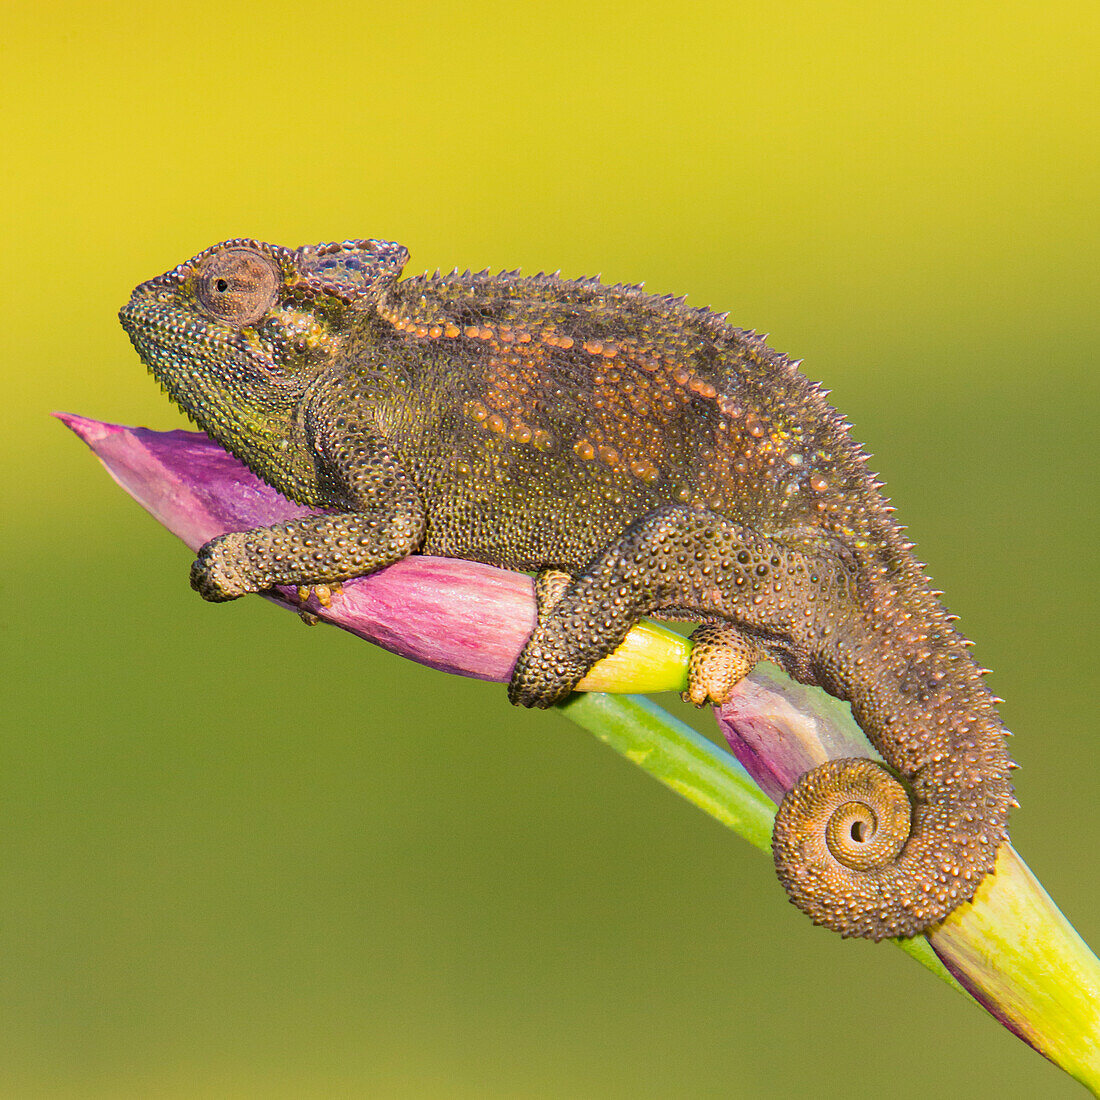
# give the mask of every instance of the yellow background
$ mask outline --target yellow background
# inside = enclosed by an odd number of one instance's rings
[[[841,942],[795,912],[759,854],[559,718],[512,711],[500,689],[415,668],[334,631],[306,630],[259,600],[206,607],[187,589],[188,552],[117,491],[82,446],[46,415],[53,408],[165,428],[181,423],[138,362],[114,316],[133,286],[224,237],[248,235],[290,245],[359,236],[395,238],[413,250],[411,270],[521,266],[635,281],[725,310],[806,364],[855,422],[936,580],[994,674],[1020,762],[1015,843],[1085,937],[1100,945],[1095,593],[1098,234],[1097,16],[1094,3],[366,3],[9,3],[3,6],[0,310],[3,338],[4,740],[0,765],[0,1094],[16,1097],[569,1097],[1079,1095],[1067,1079],[891,947]]]

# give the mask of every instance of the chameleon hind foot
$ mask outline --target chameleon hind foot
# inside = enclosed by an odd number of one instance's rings
[[[630,526],[567,585],[551,607],[541,607],[537,625],[514,667],[508,694],[514,704],[544,708],[564,698],[596,662],[616,649],[639,618],[658,611],[665,617],[727,622],[697,635],[699,649],[688,697],[697,703],[724,698],[764,653],[733,627],[734,622],[779,639],[792,650],[809,645],[807,621],[802,612],[836,578],[838,564],[825,557],[813,557],[718,514],[679,504],[660,507]]]
[[[559,602],[572,580],[572,576],[564,571],[552,568],[547,568],[537,572],[534,583],[534,589],[538,616],[540,620]]]
[[[682,693],[682,699],[699,707],[709,702],[715,705],[721,705],[726,702],[736,686],[766,655],[756,642],[730,623],[708,623],[700,626],[691,634],[692,647],[689,662],[687,691]]]

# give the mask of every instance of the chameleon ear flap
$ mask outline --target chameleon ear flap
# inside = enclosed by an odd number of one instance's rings
[[[396,282],[409,258],[408,249],[396,243],[370,239],[301,247],[295,254],[295,264],[300,274],[298,285],[307,289],[338,298],[350,304],[360,300],[376,301]]]

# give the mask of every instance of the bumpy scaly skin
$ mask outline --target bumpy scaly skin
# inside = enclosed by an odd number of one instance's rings
[[[592,664],[614,650],[641,615],[701,620],[688,694],[697,702],[720,698],[762,656],[851,703],[855,717],[901,782],[868,760],[833,762],[805,775],[779,808],[774,849],[779,874],[794,901],[818,922],[849,936],[916,935],[970,897],[993,865],[1012,800],[1003,730],[979,671],[904,541],[845,424],[795,364],[723,318],[632,287],[516,274],[399,278],[408,254],[397,244],[365,240],[290,250],[239,239],[216,246],[137,290],[120,316],[138,352],[171,396],[213,437],[290,498],[334,513],[215,539],[201,550],[191,580],[206,599],[226,600],[276,584],[329,585],[420,551],[539,571],[540,620],[514,671],[509,697],[523,705],[548,706],[568,693]]]

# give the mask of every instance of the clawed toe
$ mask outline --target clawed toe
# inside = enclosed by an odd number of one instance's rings
[[[515,705],[531,708],[545,709],[565,699],[582,678],[586,670],[567,657],[544,648],[532,641],[527,644],[516,663],[508,689],[509,700]]]
[[[688,690],[682,693],[683,700],[700,707],[708,703],[719,706],[727,701],[738,683],[750,672],[764,655],[756,643],[729,624],[708,625],[698,627],[692,636],[693,646],[689,661]]]

